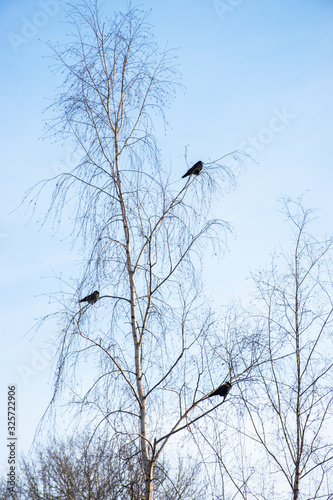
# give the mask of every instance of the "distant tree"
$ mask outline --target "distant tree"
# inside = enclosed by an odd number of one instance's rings
[[[93,442],[87,437],[81,435],[62,441],[53,439],[49,445],[37,448],[33,455],[22,459],[18,483],[13,494],[8,495],[3,481],[3,499],[27,500],[139,500],[142,480],[140,457],[135,453],[131,453],[127,446],[117,448],[117,452],[112,451],[109,439],[95,438]],[[185,470],[179,461],[177,474],[172,482],[165,465],[159,466],[156,471],[156,487],[155,497],[161,500],[167,498],[171,500],[200,500],[203,494],[203,490],[198,469],[194,468]]]
[[[265,471],[270,470],[273,476],[277,495],[291,495],[292,500],[333,498],[333,436],[332,431],[333,391],[332,386],[333,364],[333,297],[332,262],[333,239],[318,240],[309,233],[309,227],[315,218],[313,210],[305,209],[301,201],[284,200],[284,211],[293,228],[293,249],[274,256],[270,270],[257,272],[253,277],[257,289],[258,311],[266,323],[267,341],[265,348],[269,362],[259,366],[257,382],[251,390],[244,392],[249,398],[244,397],[251,436],[265,454],[269,467],[265,466]]]
[[[54,47],[54,53],[65,78],[52,107],[56,118],[48,124],[55,137],[70,139],[83,155],[82,160],[73,170],[56,175],[51,208],[59,221],[63,209],[74,211],[73,236],[82,249],[83,257],[82,273],[59,313],[62,326],[52,408],[62,392],[70,391],[73,404],[88,427],[97,433],[104,427],[113,432],[112,446],[118,446],[117,436],[126,437],[128,449],[140,456],[141,474],[138,497],[151,500],[158,480],[157,470],[172,436],[177,435],[177,446],[180,451],[193,424],[213,414],[223,404],[228,404],[230,397],[216,401],[205,400],[205,396],[228,379],[233,384],[241,375],[245,380],[256,358],[255,347],[245,331],[228,339],[230,353],[237,354],[242,345],[241,361],[234,360],[231,354],[224,359],[214,346],[216,336],[222,335],[210,303],[204,295],[201,280],[201,256],[211,248],[215,254],[222,245],[229,226],[225,221],[213,217],[210,211],[214,195],[235,186],[235,169],[241,161],[237,152],[203,166],[199,174],[172,184],[161,164],[154,126],[159,115],[164,122],[164,110],[174,96],[178,76],[172,51],[159,52],[144,13],[137,9],[130,9],[110,20],[105,18],[95,2],[85,1],[69,9],[69,18],[75,32],[69,44]],[[76,381],[84,377],[83,391],[78,393]],[[191,165],[181,165],[179,178]],[[88,304],[78,304],[83,296]],[[39,184],[40,190],[49,181]]]
[[[253,274],[256,291],[252,316],[258,318],[263,333],[259,340],[262,351],[259,361],[246,384],[238,384],[243,403],[243,411],[229,413],[228,418],[222,417],[226,426],[226,433],[220,434],[221,424],[210,435],[208,439],[212,452],[218,457],[222,475],[232,477],[235,494],[234,498],[275,500],[280,499],[306,500],[333,499],[333,400],[332,378],[333,370],[333,282],[332,239],[318,240],[311,235],[309,227],[315,219],[314,212],[305,208],[301,200],[283,200],[283,212],[293,228],[293,245],[291,250],[283,250],[273,256],[271,268]],[[234,460],[230,454],[230,448],[234,448]]]

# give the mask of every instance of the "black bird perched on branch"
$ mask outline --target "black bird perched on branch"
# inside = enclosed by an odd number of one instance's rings
[[[224,401],[226,398],[226,397],[230,391],[232,385],[231,382],[225,382],[207,397],[218,396],[224,397]]]
[[[181,177],[184,178],[193,174],[195,175],[199,175],[203,167],[203,163],[202,161],[198,161]]]
[[[88,304],[92,304],[96,303],[99,298],[99,292],[96,290],[91,294],[80,300],[79,303],[86,302],[90,303]]]

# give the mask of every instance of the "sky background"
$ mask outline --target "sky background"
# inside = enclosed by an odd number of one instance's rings
[[[187,145],[189,164],[200,159],[207,162],[240,148],[251,154],[258,164],[248,163],[245,171],[241,173],[238,188],[221,199],[215,208],[217,215],[232,224],[236,237],[229,237],[227,255],[217,264],[207,257],[204,269],[207,289],[214,292],[216,305],[224,305],[231,299],[249,300],[252,289],[248,273],[269,264],[273,249],[290,248],[291,234],[277,200],[283,195],[296,198],[303,192],[306,207],[318,209],[319,220],[313,225],[313,234],[319,237],[332,234],[333,210],[332,127],[333,105],[332,82],[333,2],[329,0],[220,0],[153,0],[138,3],[145,9],[152,9],[149,19],[161,47],[178,47],[178,60],[185,91],[181,91],[167,113],[170,129],[159,137],[164,165],[170,168],[172,180],[176,183],[187,168],[183,154]],[[61,82],[60,75],[54,76],[51,71],[50,51],[43,41],[64,41],[69,27],[63,23],[65,16],[63,5],[57,0],[1,0],[0,7],[2,77],[0,81],[2,160],[0,190],[1,218],[0,223],[1,331],[0,394],[0,465],[7,459],[6,436],[7,385],[17,384],[19,451],[28,451],[37,425],[52,394],[52,362],[55,356],[51,346],[57,328],[53,323],[34,334],[35,319],[53,312],[54,306],[44,294],[59,290],[59,274],[65,279],[77,277],[77,252],[73,251],[68,238],[68,221],[55,233],[48,223],[41,229],[39,222],[48,208],[48,194],[42,196],[32,221],[25,215],[26,205],[12,212],[20,204],[26,190],[42,179],[54,176],[62,166],[75,165],[68,146],[42,139],[46,107],[52,100],[56,86]],[[108,12],[126,9],[126,1],[105,1]]]

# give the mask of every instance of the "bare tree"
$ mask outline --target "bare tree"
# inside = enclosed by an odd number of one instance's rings
[[[293,500],[333,498],[332,477],[333,458],[332,413],[333,408],[332,375],[333,367],[332,354],[333,298],[332,262],[332,238],[320,241],[309,234],[309,226],[315,218],[313,211],[304,208],[301,198],[297,201],[283,200],[283,209],[293,229],[293,250],[275,255],[270,269],[260,271],[253,276],[257,291],[256,308],[266,327],[266,340],[262,360],[268,360],[258,365],[255,382],[249,388],[243,387],[242,391],[247,415],[243,433],[252,441],[252,445],[247,441],[247,445],[258,458],[257,466],[265,478],[262,482],[265,493],[257,493],[256,498],[288,498],[290,494]]]
[[[52,438],[48,445],[39,446],[31,456],[22,458],[20,463],[18,481],[14,490],[10,495],[6,490],[5,481],[0,484],[1,498],[18,500],[138,500],[142,479],[140,457],[130,449],[123,438],[119,439],[123,446],[117,447],[115,452],[112,448],[113,440],[108,436],[95,436],[93,443],[89,436],[77,435],[71,438],[62,440]],[[177,474],[172,478],[166,464],[159,464],[155,473],[156,479],[155,498],[162,500],[166,498],[170,500],[200,500],[203,494],[199,470],[195,467],[191,469],[179,462]]]
[[[231,354],[221,364],[221,355],[213,345],[218,323],[201,290],[201,255],[210,245],[214,253],[220,248],[230,227],[224,220],[213,218],[210,212],[211,202],[216,193],[225,192],[235,185],[235,173],[242,160],[237,152],[205,164],[199,175],[191,175],[175,189],[161,163],[153,123],[160,116],[164,122],[164,110],[174,95],[178,76],[172,51],[159,52],[144,13],[135,8],[108,20],[101,13],[97,4],[87,1],[78,7],[72,6],[68,16],[75,31],[69,44],[52,48],[65,78],[52,107],[56,117],[49,125],[54,136],[69,138],[82,153],[82,161],[71,171],[58,174],[50,210],[59,218],[63,209],[72,210],[74,215],[73,236],[83,251],[82,277],[74,286],[75,292],[65,299],[59,315],[62,327],[60,336],[53,405],[63,389],[71,394],[73,405],[80,415],[87,409],[85,424],[98,431],[105,426],[117,436],[126,436],[128,444],[140,457],[144,487],[137,497],[152,500],[158,460],[162,460],[166,445],[175,434],[179,437],[194,424],[223,404],[224,400],[213,404],[205,400],[207,395],[225,380],[233,381],[248,373],[254,358],[245,356],[247,365],[235,370]],[[82,307],[78,299],[96,289],[100,291]],[[84,372],[85,380],[83,393],[78,393],[75,382]],[[37,198],[40,191],[49,181],[43,181],[37,189]],[[217,377],[208,367],[218,366]],[[81,368],[80,360],[90,369]]]
[[[231,305],[224,316],[223,335],[217,336],[213,345],[222,362],[229,366],[237,375],[232,397],[228,406],[228,412],[214,412],[209,420],[202,421],[191,430],[205,464],[209,464],[214,473],[210,475],[211,491],[219,492],[214,498],[221,500],[230,498],[268,500],[291,498],[295,500],[333,499],[333,493],[333,425],[332,362],[333,291],[332,260],[333,238],[318,240],[309,233],[309,227],[316,218],[312,210],[305,209],[301,198],[295,202],[289,199],[283,199],[283,212],[292,226],[293,246],[291,251],[282,251],[273,256],[271,268],[253,274],[255,293],[252,307],[246,311],[239,305]]]

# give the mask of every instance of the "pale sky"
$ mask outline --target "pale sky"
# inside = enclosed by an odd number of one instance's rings
[[[170,130],[159,137],[164,165],[171,169],[173,180],[182,184],[181,176],[187,168],[183,155],[187,144],[189,162],[200,160],[208,162],[236,149],[243,149],[253,156],[258,164],[249,163],[239,179],[239,187],[215,206],[216,214],[233,225],[237,237],[228,239],[228,255],[217,265],[207,258],[204,279],[209,290],[215,290],[216,305],[226,304],[230,298],[247,300],[252,286],[246,278],[250,271],[268,263],[272,252],[281,245],[288,249],[290,238],[289,228],[279,210],[277,199],[283,195],[295,197],[309,190],[304,199],[308,207],[316,208],[321,218],[313,227],[314,234],[320,237],[333,232],[333,177],[331,143],[332,135],[333,97],[332,89],[333,5],[332,0],[223,0],[219,1],[195,0],[142,0],[138,4],[152,11],[149,18],[161,47],[178,47],[179,67],[186,90],[181,91],[167,114]],[[69,239],[64,239],[68,231],[68,221],[63,221],[63,228],[54,234],[49,223],[41,229],[38,223],[49,206],[47,194],[42,196],[34,218],[28,223],[24,207],[12,212],[20,203],[26,190],[40,180],[55,175],[61,163],[70,166],[69,150],[65,145],[41,139],[43,133],[44,109],[51,102],[55,87],[62,80],[51,73],[52,58],[44,41],[65,41],[68,26],[63,22],[64,12],[59,0],[2,0],[0,6],[2,77],[0,82],[2,157],[0,244],[2,297],[1,301],[0,426],[0,464],[6,460],[7,450],[5,445],[7,384],[17,384],[19,450],[28,451],[36,427],[51,396],[54,353],[46,349],[57,330],[54,323],[32,335],[35,319],[52,312],[54,307],[43,294],[59,290],[59,274],[65,281],[70,277],[77,277],[77,253],[71,250]],[[106,1],[107,10],[125,9],[126,1]]]

